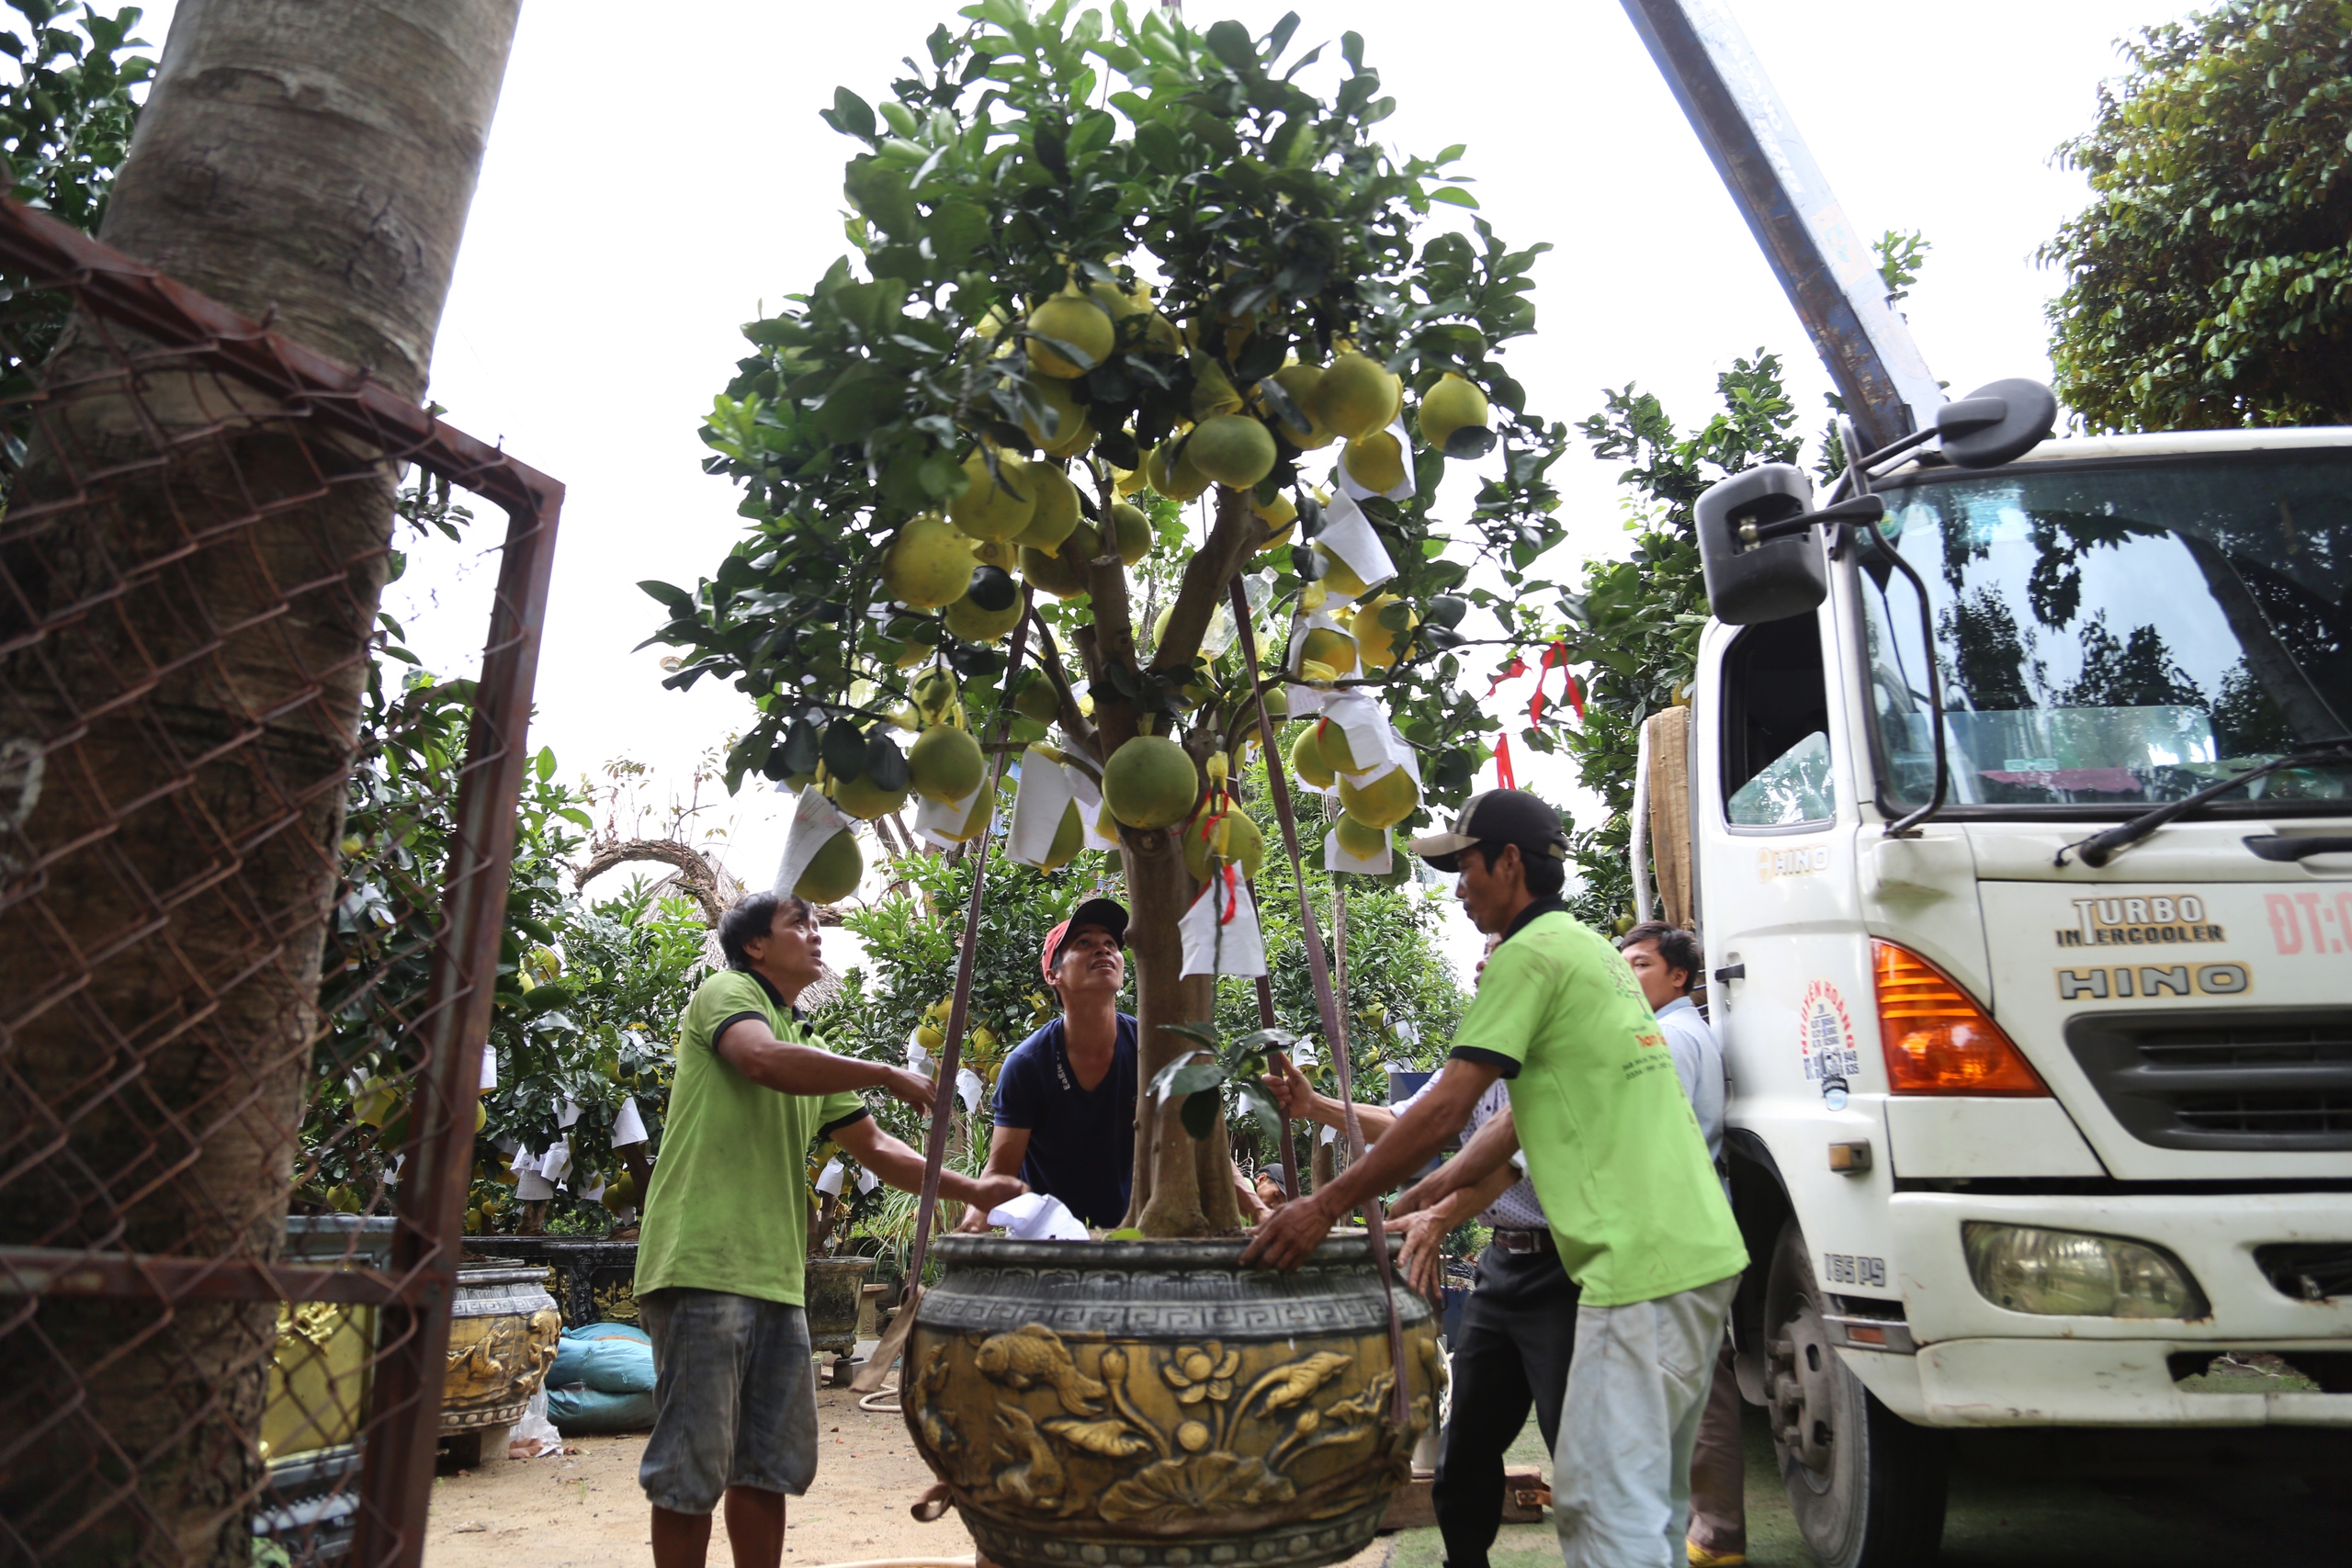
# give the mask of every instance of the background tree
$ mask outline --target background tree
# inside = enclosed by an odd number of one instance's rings
[[[2041,253],[2068,274],[2066,287],[2050,307],[2059,397],[2089,429],[2109,432],[2352,422],[2352,0],[2236,0],[2154,28],[2123,46],[2132,70],[2120,84],[2103,84],[2095,127],[2060,149],[2061,159],[2086,173],[2095,198]]]
[[[1181,980],[1177,922],[1194,888],[1167,827],[1189,815],[1216,759],[1237,773],[1256,683],[1273,674],[1202,649],[1235,576],[1257,560],[1272,606],[1339,605],[1318,553],[1288,540],[1321,526],[1314,487],[1335,428],[1407,500],[1363,505],[1396,571],[1374,610],[1396,659],[1369,678],[1438,804],[1464,795],[1484,751],[1476,694],[1462,685],[1459,586],[1476,559],[1491,560],[1512,593],[1487,596],[1508,640],[1524,640],[1532,563],[1562,536],[1545,474],[1566,434],[1531,416],[1499,355],[1532,326],[1529,251],[1510,252],[1484,225],[1416,240],[1431,204],[1476,205],[1448,167],[1463,150],[1398,162],[1372,135],[1391,109],[1354,34],[1341,39],[1340,85],[1327,102],[1298,84],[1319,50],[1291,57],[1292,17],[1257,40],[1231,21],[1196,34],[1165,15],[985,0],[937,31],[878,108],[842,88],[826,118],[863,145],[845,173],[854,255],[746,333],[756,348],[713,409],[708,468],[742,487],[750,536],[695,590],[647,584],[672,614],[657,638],[689,650],[672,683],[729,678],[757,707],[729,771],[825,784],[861,808],[904,793],[907,764],[887,728],[910,705],[953,728],[954,697],[933,671],[954,671],[971,715],[998,711],[1016,561],[1056,650],[1051,713],[1066,752],[1098,771],[1142,737],[1179,739],[1193,775],[1119,824],[1147,1077],[1196,1047],[1170,1028],[1214,1018],[1210,982]],[[1221,1123],[1197,1146],[1177,1130],[1173,1102],[1140,1129],[1159,1161],[1136,1184],[1148,1232],[1192,1235],[1231,1226]],[[1161,626],[1137,626],[1129,569],[1152,529],[1118,510],[1141,473],[1169,499],[1214,498],[1185,527],[1181,581]],[[1488,455],[1476,495],[1441,525],[1435,504],[1447,457]],[[944,504],[984,550],[956,560],[927,517]],[[1409,412],[1443,440],[1417,451],[1377,427]],[[1480,418],[1433,420],[1438,388]],[[1034,511],[1051,507],[1063,525],[1033,535]]]
[[[166,918],[12,1041],[15,1106],[63,1106],[94,1070],[108,1080],[135,1070],[148,1101],[173,1106],[186,1142],[158,1149],[126,1100],[53,1117],[71,1147],[43,1169],[106,1173],[121,1187],[73,1195],[13,1189],[0,1240],[266,1258],[279,1250],[304,1079],[319,1022],[318,962],[336,869],[315,847],[338,840],[343,792],[314,786],[348,770],[391,535],[394,477],[389,470],[269,514],[230,549],[176,561],[167,586],[233,629],[212,660],[182,661],[187,626],[134,587],[118,620],[78,626],[72,653],[16,653],[0,671],[22,734],[73,737],[71,768],[108,781],[118,800],[170,799],[121,823],[109,842],[124,882],[175,892]],[[358,11],[280,0],[192,0],[181,7],[98,231],[100,239],[242,311],[418,400],[514,28],[516,0],[387,0]],[[140,1303],[80,1303],[38,1309],[50,1356],[26,1371],[19,1409],[72,1412],[0,1482],[0,1514],[72,1522],[72,1551],[96,1562],[154,1556],[243,1564],[253,1547],[236,1500],[251,1495],[272,1309],[241,1303],[184,1302],[164,1335]],[[128,484],[72,571],[56,574],[17,613],[39,618],[105,586],[108,561],[146,559],[176,516],[170,499]],[[210,421],[187,395],[158,383],[135,413],[121,398],[85,399],[74,412],[85,453],[150,451],[143,418],[171,435]],[[93,881],[50,896],[63,941],[92,943],[125,918],[118,893]],[[294,615],[243,623],[256,566],[284,583],[312,583],[321,559],[349,563],[345,576],[306,592]],[[85,835],[92,804],[51,788],[19,830],[38,852]],[[292,471],[328,454],[255,433],[234,454],[243,472]],[[37,446],[10,482],[12,502],[66,493],[71,479]],[[111,707],[119,671],[166,670],[141,710]],[[243,841],[260,798],[305,803],[286,830]],[[179,781],[180,758],[209,758],[261,713],[266,735]],[[238,951],[257,919],[279,942],[268,964]],[[63,375],[98,356],[68,326],[58,358]],[[175,484],[234,494],[232,477],[175,468]],[[136,1501],[112,1495],[125,1454],[135,1463]],[[220,978],[201,1001],[186,989],[189,972]],[[186,831],[190,819],[225,826],[229,840]],[[159,1037],[150,1021],[177,1017],[188,1024]]]

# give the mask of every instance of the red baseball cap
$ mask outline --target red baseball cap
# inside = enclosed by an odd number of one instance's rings
[[[1041,955],[1041,969],[1050,983],[1062,949],[1070,933],[1077,930],[1091,927],[1104,930],[1122,948],[1130,916],[1123,906],[1111,898],[1098,897],[1083,901],[1069,919],[1056,925],[1046,935]]]

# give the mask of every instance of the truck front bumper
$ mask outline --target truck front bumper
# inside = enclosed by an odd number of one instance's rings
[[[2180,1389],[2168,1359],[2180,1354],[2198,1361],[2223,1351],[2352,1353],[2352,1299],[2301,1300],[2275,1287],[2256,1260],[2256,1248],[2274,1243],[2352,1240],[2352,1199],[2342,1193],[2248,1193],[2179,1195],[1981,1194],[1962,1192],[1894,1193],[1889,1206],[1896,1244],[1891,1262],[1917,1352],[1910,1356],[1848,1350],[1841,1353],[1872,1392],[1901,1416],[1935,1426],[2352,1427],[2352,1393],[2202,1393]],[[2015,1312],[1996,1305],[1977,1290],[1968,1272],[1961,1226],[1970,1220],[2093,1233],[2154,1243],[2181,1260],[2211,1306],[2209,1316],[2192,1321],[2052,1316]]]

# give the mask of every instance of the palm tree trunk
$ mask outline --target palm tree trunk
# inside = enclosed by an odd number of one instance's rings
[[[9,840],[0,949],[26,956],[48,1003],[0,1009],[0,1242],[243,1258],[277,1256],[314,1043],[324,919],[335,888],[341,814],[391,529],[395,466],[347,444],[265,423],[171,446],[220,417],[224,388],[192,366],[149,374],[135,409],[119,385],[98,385],[60,409],[11,490],[11,513],[87,492],[54,528],[12,536],[0,567],[17,590],[1,602],[0,741],[39,748],[46,783]],[[185,0],[99,238],[410,398],[420,400],[520,0],[384,0],[332,7],[300,0]],[[277,1309],[258,1303],[46,1302],[14,1345],[0,1461],[0,1516],[41,1562],[250,1562],[258,1424]],[[76,318],[49,367],[52,386],[108,369],[125,330]],[[93,489],[93,473],[169,448],[170,460]]]

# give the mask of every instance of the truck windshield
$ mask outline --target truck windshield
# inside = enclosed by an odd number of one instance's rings
[[[1927,583],[1946,716],[1952,806],[2132,809],[2182,796],[2246,767],[2352,731],[2352,450],[2333,452],[2019,465],[1992,475],[1931,471],[1881,485],[1889,510],[1883,529]],[[1910,585],[1866,535],[1857,547],[1878,772],[1889,806],[1928,799],[1934,774],[1918,606]],[[2352,793],[2352,763],[2282,770],[2222,797],[2223,801],[2344,803]]]

